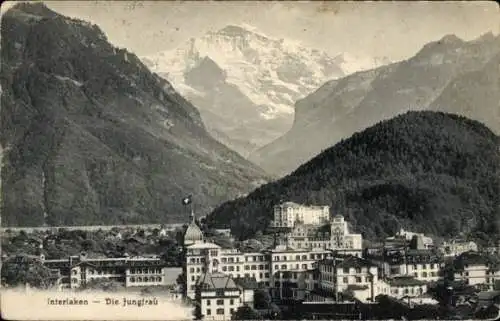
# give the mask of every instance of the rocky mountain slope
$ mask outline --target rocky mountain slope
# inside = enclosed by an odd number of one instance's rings
[[[294,123],[290,131],[273,142],[253,153],[249,159],[271,173],[285,175],[325,149],[354,133],[378,122],[409,110],[438,110],[461,114],[484,122],[499,134],[500,130],[500,109],[498,97],[498,55],[500,51],[500,37],[488,34],[473,41],[466,42],[454,36],[447,36],[438,41],[427,44],[413,57],[404,61],[353,74],[343,78],[330,81],[309,96],[297,102]]]
[[[181,202],[182,197],[192,193],[195,210],[199,213],[208,211],[221,202],[246,193],[262,183],[266,178],[262,171],[212,138],[207,132],[196,108],[176,92],[169,82],[154,74],[132,53],[112,46],[97,26],[57,14],[40,3],[30,4],[18,4],[1,18],[1,56],[2,60],[1,81],[1,144],[3,151],[2,182],[2,223],[6,226],[109,224],[119,223],[174,222],[185,221],[189,214]]]
[[[289,175],[275,182],[262,186],[247,196],[223,204],[207,217],[208,223],[214,226],[229,226],[241,238],[251,237],[255,232],[266,228],[273,216],[272,207],[283,199],[305,204],[331,205],[331,213],[344,215],[364,237],[372,239],[394,233],[401,227],[434,235],[447,236],[456,236],[460,231],[473,233],[484,240],[495,239],[500,230],[500,137],[480,123],[457,115],[426,111],[411,111],[368,128],[324,151]]]
[[[168,80],[190,101],[200,108],[201,115],[210,133],[220,141],[245,156],[251,151],[268,143],[277,138],[290,128],[293,120],[293,103],[316,89],[327,80],[340,77],[353,72],[375,67],[387,61],[343,54],[332,57],[321,51],[310,49],[290,40],[274,39],[256,31],[251,26],[238,26],[230,25],[220,30],[208,33],[198,39],[191,39],[177,49],[142,58],[145,64],[160,75]]]

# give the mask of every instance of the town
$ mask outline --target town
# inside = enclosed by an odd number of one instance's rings
[[[43,237],[27,236],[25,231],[4,231],[10,242],[24,234],[23,243],[36,249],[33,255],[5,254],[8,244],[3,240],[3,269],[8,263],[19,264],[26,262],[43,266],[48,272],[46,279],[54,280],[50,286],[63,291],[85,288],[93,284],[115,283],[126,289],[140,288],[159,289],[175,300],[194,306],[194,319],[215,320],[278,318],[328,319],[435,318],[494,318],[499,314],[500,284],[499,246],[482,247],[469,239],[438,240],[424,234],[407,231],[402,225],[396,234],[379,242],[369,242],[354,231],[344,216],[330,212],[330,207],[305,205],[289,202],[283,202],[274,206],[274,219],[261,238],[268,240],[267,244],[258,240],[235,242],[229,230],[213,230],[207,233],[191,211],[190,223],[181,230],[171,231],[164,227],[130,234],[114,229],[107,232],[106,240],[111,243],[125,240],[137,247],[137,243],[153,246],[160,239],[169,235],[178,241],[169,243],[178,257],[174,260],[168,255],[147,255],[136,248],[137,253],[125,253],[96,257],[86,251],[60,258],[45,257],[44,248],[58,242],[57,232],[46,232]],[[2,286],[9,286],[8,274],[2,270]],[[26,281],[24,286],[37,286]]]

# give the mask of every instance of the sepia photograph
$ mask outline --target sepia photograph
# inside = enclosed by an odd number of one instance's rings
[[[88,1],[48,1],[8,1],[1,3],[0,32],[0,220],[0,312],[2,320],[367,320],[500,320],[500,9],[495,1]]]

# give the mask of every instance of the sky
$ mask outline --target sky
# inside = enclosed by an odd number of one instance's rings
[[[192,37],[196,38],[209,31],[215,31],[231,24],[252,26],[262,33],[275,38],[282,38],[298,41],[308,47],[323,50],[332,55],[345,52],[376,57],[386,57],[393,61],[402,60],[412,56],[428,42],[435,41],[448,34],[454,34],[465,40],[470,40],[490,31],[498,35],[500,28],[500,11],[496,2],[470,1],[465,2],[453,1],[427,2],[423,1],[373,2],[295,1],[291,2],[227,1],[62,1],[43,1],[48,7],[62,14],[89,21],[100,26],[115,46],[124,47],[140,56],[154,54],[160,51],[173,49]]]

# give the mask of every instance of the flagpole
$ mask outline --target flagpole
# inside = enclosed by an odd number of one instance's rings
[[[194,224],[195,222],[195,217],[193,207],[193,201],[191,196],[191,198],[190,201],[191,199],[190,206],[191,214],[193,222]]]

